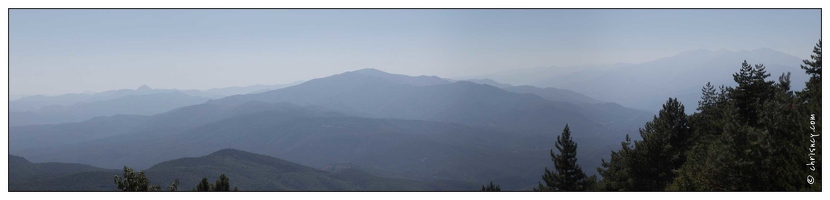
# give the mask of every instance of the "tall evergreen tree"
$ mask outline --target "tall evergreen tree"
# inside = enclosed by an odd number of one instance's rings
[[[491,181],[489,185],[485,186],[482,186],[481,190],[479,191],[501,191],[500,186],[498,185],[494,185],[492,181]]]
[[[218,180],[216,180],[214,191],[231,191],[229,178],[223,174],[221,174]]]
[[[617,152],[613,152],[610,162],[603,161],[602,168],[597,169],[605,179],[598,185],[605,190],[640,191],[663,191],[676,175],[676,169],[686,162],[686,155],[692,135],[692,129],[684,112],[685,108],[676,98],[670,98],[663,106],[658,115],[650,122],[640,129],[641,141],[631,142],[630,137],[626,136],[626,142],[623,142],[623,149]]]
[[[802,116],[811,116],[812,120],[812,123],[804,120],[800,127],[809,127],[811,137],[800,139],[803,140],[811,141],[809,145],[814,145],[815,152],[814,153],[815,162],[820,163],[821,161],[821,148],[822,146],[820,137],[822,128],[821,93],[821,66],[822,60],[821,51],[821,40],[819,40],[817,44],[814,46],[810,60],[803,60],[804,65],[800,65],[810,77],[804,90],[798,94],[799,100],[803,106],[803,111]],[[816,167],[814,172],[811,168],[809,173],[816,173],[815,180],[819,180],[810,187],[809,185],[807,190],[816,190],[820,191],[821,185],[821,167]],[[810,159],[809,155],[807,159]]]
[[[684,117],[682,105],[672,98],[665,104],[658,117],[641,129],[642,141],[635,141],[633,146],[628,136],[619,151],[612,152],[610,162],[603,161],[602,168],[597,169],[604,178],[599,185],[603,190],[656,190],[685,191],[821,191],[820,169],[814,170],[804,166],[810,157],[820,158],[820,140],[814,140],[820,133],[820,108],[821,89],[820,80],[821,46],[820,41],[813,49],[812,60],[805,60],[802,68],[812,77],[802,92],[791,92],[790,72],[784,73],[778,77],[778,82],[767,80],[769,76],[763,64],[751,65],[744,61],[739,71],[732,76],[738,86],[732,87],[721,86],[718,93],[709,82],[704,86],[697,113]],[[803,178],[809,174],[815,178],[816,183],[810,184]],[[805,146],[810,146],[811,155],[804,151]]]
[[[590,185],[588,177],[586,176],[577,162],[577,144],[572,140],[570,131],[567,123],[561,135],[557,137],[557,141],[555,145],[560,154],[555,154],[552,149],[550,152],[555,168],[553,172],[545,168],[545,173],[542,178],[545,182],[545,186],[540,182],[538,187],[533,189],[536,191],[586,191]]]
[[[701,99],[698,103],[698,111],[702,111],[709,108],[713,107],[717,101],[717,93],[713,85],[711,85],[711,82],[707,82],[707,83],[702,89],[702,95]]]
[[[194,188],[194,191],[213,191],[214,186],[210,183],[206,177],[204,177],[201,180],[198,184],[196,188]]]

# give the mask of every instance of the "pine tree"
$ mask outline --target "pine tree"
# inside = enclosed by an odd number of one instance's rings
[[[217,181],[216,179],[215,188],[213,191],[230,191],[230,182],[228,178],[223,174],[222,173]]]
[[[676,170],[686,162],[686,156],[692,136],[692,131],[687,117],[684,112],[685,108],[676,98],[669,98],[657,116],[651,121],[646,123],[644,127],[640,129],[641,141],[634,141],[633,146],[630,137],[626,136],[626,140],[623,144],[622,150],[613,153],[610,162],[603,161],[602,168],[597,169],[605,179],[599,184],[600,189],[606,190],[625,191],[663,191],[670,184],[676,175]]]
[[[735,100],[741,122],[746,123],[751,126],[758,126],[758,111],[760,111],[760,106],[768,100],[772,98],[773,86],[774,81],[766,81],[765,79],[771,75],[766,72],[764,64],[757,64],[753,67],[745,61],[744,61],[740,70],[738,73],[733,74],[733,78],[738,85],[730,91],[730,98]]]
[[[809,83],[819,84],[820,86],[821,76],[821,39],[814,47],[812,52],[815,53],[811,57],[812,60],[803,60],[804,65],[801,65],[801,68],[805,70],[805,73],[811,76]]]
[[[211,184],[207,178],[203,178],[193,190],[194,191],[231,191],[229,178],[225,175],[221,174],[219,178],[215,182],[215,184]],[[238,188],[234,187],[233,191],[238,191]]]
[[[804,147],[815,141],[815,157],[820,158],[820,140],[813,140],[814,134],[804,134],[815,129],[815,134],[820,134],[820,100],[821,96],[820,81],[821,46],[820,41],[813,49],[812,60],[804,60],[802,67],[811,78],[804,90],[799,92],[791,91],[790,72],[784,73],[778,77],[778,82],[767,80],[769,76],[763,64],[751,65],[744,61],[738,73],[732,74],[737,86],[732,87],[721,86],[717,93],[709,82],[703,87],[698,112],[684,118],[680,104],[671,99],[665,104],[658,117],[641,129],[642,141],[635,141],[632,146],[629,137],[620,151],[612,152],[610,163],[603,160],[603,167],[598,170],[604,178],[599,185],[602,190],[661,190],[661,185],[665,185],[664,189],[671,191],[821,191],[820,168],[814,170],[804,166],[807,156]],[[811,174],[817,182],[811,185],[803,178]]]
[[[501,191],[500,186],[498,185],[494,185],[492,181],[491,181],[489,185],[485,186],[483,185],[480,191]]]
[[[810,77],[803,91],[798,93],[799,102],[801,102],[803,112],[800,114],[803,116],[809,116],[814,119],[812,124],[805,120],[802,121],[801,127],[809,127],[811,138],[803,138],[800,140],[815,141],[815,162],[821,163],[821,140],[820,136],[822,132],[821,92],[821,39],[819,42],[814,46],[810,60],[803,60],[804,65],[800,65]],[[816,167],[814,171],[810,170],[808,173],[817,173],[813,176],[817,181],[813,185],[807,186],[805,190],[820,191],[821,189],[821,167]]]
[[[621,149],[617,151],[613,151],[610,159],[607,163],[603,158],[601,164],[602,166],[596,169],[603,178],[604,179],[597,184],[597,189],[603,191],[622,191],[631,190],[633,186],[631,182],[632,166],[628,161],[632,159],[633,155],[633,147],[631,139],[627,134],[625,139],[621,144]]]
[[[702,89],[702,95],[701,99],[698,103],[698,111],[702,111],[709,108],[713,107],[717,101],[717,94],[715,89],[711,84],[711,82],[707,82],[707,83]]]
[[[542,178],[545,182],[545,186],[540,182],[538,187],[533,189],[536,191],[586,191],[590,185],[588,177],[583,172],[577,161],[577,144],[571,139],[569,127],[567,123],[561,135],[557,137],[557,142],[555,145],[560,154],[555,154],[552,149],[550,152],[555,168],[553,172],[545,168],[545,173]]]
[[[194,187],[194,191],[213,191],[214,186],[210,183],[206,177],[203,177],[203,178],[199,183],[195,189]]]

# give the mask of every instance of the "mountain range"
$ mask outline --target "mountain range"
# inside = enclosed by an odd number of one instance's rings
[[[256,85],[244,87],[234,87],[210,89],[205,91],[193,90],[155,89],[145,85],[133,90],[129,89],[115,90],[89,94],[68,94],[56,96],[46,96],[38,95],[25,97],[9,102],[9,126],[48,124],[56,124],[82,121],[101,116],[110,116],[119,114],[126,115],[152,115],[168,111],[175,108],[203,103],[208,100],[239,94],[257,93],[289,86],[297,83],[290,84],[268,85]]]
[[[466,81],[452,81],[432,76],[407,76],[387,73],[373,69],[364,69],[312,80],[293,86],[261,93],[230,96],[149,116],[121,115],[98,117],[86,121],[66,124],[21,126],[10,127],[10,153],[37,162],[55,162],[78,163],[107,168],[119,168],[126,165],[141,169],[163,161],[205,155],[228,147],[279,158],[318,169],[346,163],[374,176],[434,183],[448,180],[464,183],[500,182],[506,190],[528,190],[536,184],[543,169],[551,165],[549,152],[565,124],[570,126],[576,142],[580,143],[579,161],[587,173],[594,174],[602,158],[608,159],[609,152],[619,147],[619,143],[628,133],[636,138],[637,129],[652,117],[651,113],[630,109],[614,103],[601,102],[568,90],[523,86],[503,88]]]

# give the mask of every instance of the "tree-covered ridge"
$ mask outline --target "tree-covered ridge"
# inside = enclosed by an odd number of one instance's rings
[[[655,118],[639,130],[643,140],[632,142],[628,136],[619,151],[613,151],[610,161],[603,160],[602,167],[597,169],[604,178],[598,185],[599,190],[614,191],[821,191],[821,167],[810,167],[820,163],[821,103],[821,40],[814,48],[811,60],[804,60],[802,67],[811,77],[803,91],[790,91],[790,73],[781,74],[776,81],[767,79],[771,76],[762,64],[751,65],[744,60],[739,71],[732,75],[738,86],[732,87],[721,86],[717,89],[708,83],[702,88],[702,97],[698,104],[697,112],[690,115],[683,113],[683,105],[675,99],[669,99]]]

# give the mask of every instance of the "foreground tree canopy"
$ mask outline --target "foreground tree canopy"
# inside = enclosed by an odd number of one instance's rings
[[[114,177],[114,181],[120,191],[160,191],[161,186],[157,185],[151,185],[149,180],[146,177],[143,170],[136,174],[132,168],[125,166],[123,170],[123,178],[116,175]]]
[[[570,128],[566,125],[556,144],[559,154],[551,153],[555,168],[553,172],[546,168],[543,181],[534,191],[763,191],[821,191],[821,168],[817,166],[821,156],[821,42],[819,39],[809,60],[804,60],[801,66],[810,77],[803,91],[791,91],[790,72],[779,75],[777,81],[767,79],[771,76],[762,64],[751,65],[745,60],[733,78],[737,86],[733,87],[721,86],[716,88],[708,82],[702,89],[702,95],[696,112],[690,115],[684,114],[685,106],[675,98],[669,98],[655,117],[639,130],[642,140],[633,142],[627,134],[619,150],[611,152],[610,160],[602,160],[602,167],[596,168],[603,179],[597,182],[595,177],[586,177],[576,162],[576,143],[570,139]]]
[[[150,180],[146,177],[143,171],[137,173],[131,168],[125,166],[123,170],[123,174],[122,178],[117,175],[114,176],[114,181],[120,191],[161,191],[161,188],[159,184],[154,185],[150,184]],[[191,191],[231,191],[229,178],[222,173],[214,185],[208,182],[207,178],[203,178],[199,184]],[[168,191],[178,191],[179,180],[177,179],[168,187]],[[234,187],[232,191],[238,191],[238,188]]]
[[[821,191],[821,168],[813,166],[820,161],[821,105],[821,40],[814,48],[811,60],[805,60],[801,67],[811,77],[803,91],[790,91],[790,73],[780,74],[778,81],[768,80],[771,75],[767,73],[763,64],[750,65],[745,60],[733,77],[738,86],[732,87],[721,86],[717,89],[708,82],[703,88],[701,99],[698,103],[697,112],[690,115],[683,114],[684,106],[675,99],[669,99],[655,118],[639,130],[643,140],[633,142],[627,135],[620,150],[612,152],[610,161],[602,160],[602,167],[597,169],[604,179],[598,183],[598,190],[613,191]]]
[[[193,189],[193,191],[231,191],[230,186],[230,182],[228,178],[228,177],[221,173],[220,178],[216,180],[215,184],[211,184],[208,180],[207,178],[203,178],[199,183],[196,188]],[[238,188],[234,187],[232,191],[238,191]]]

